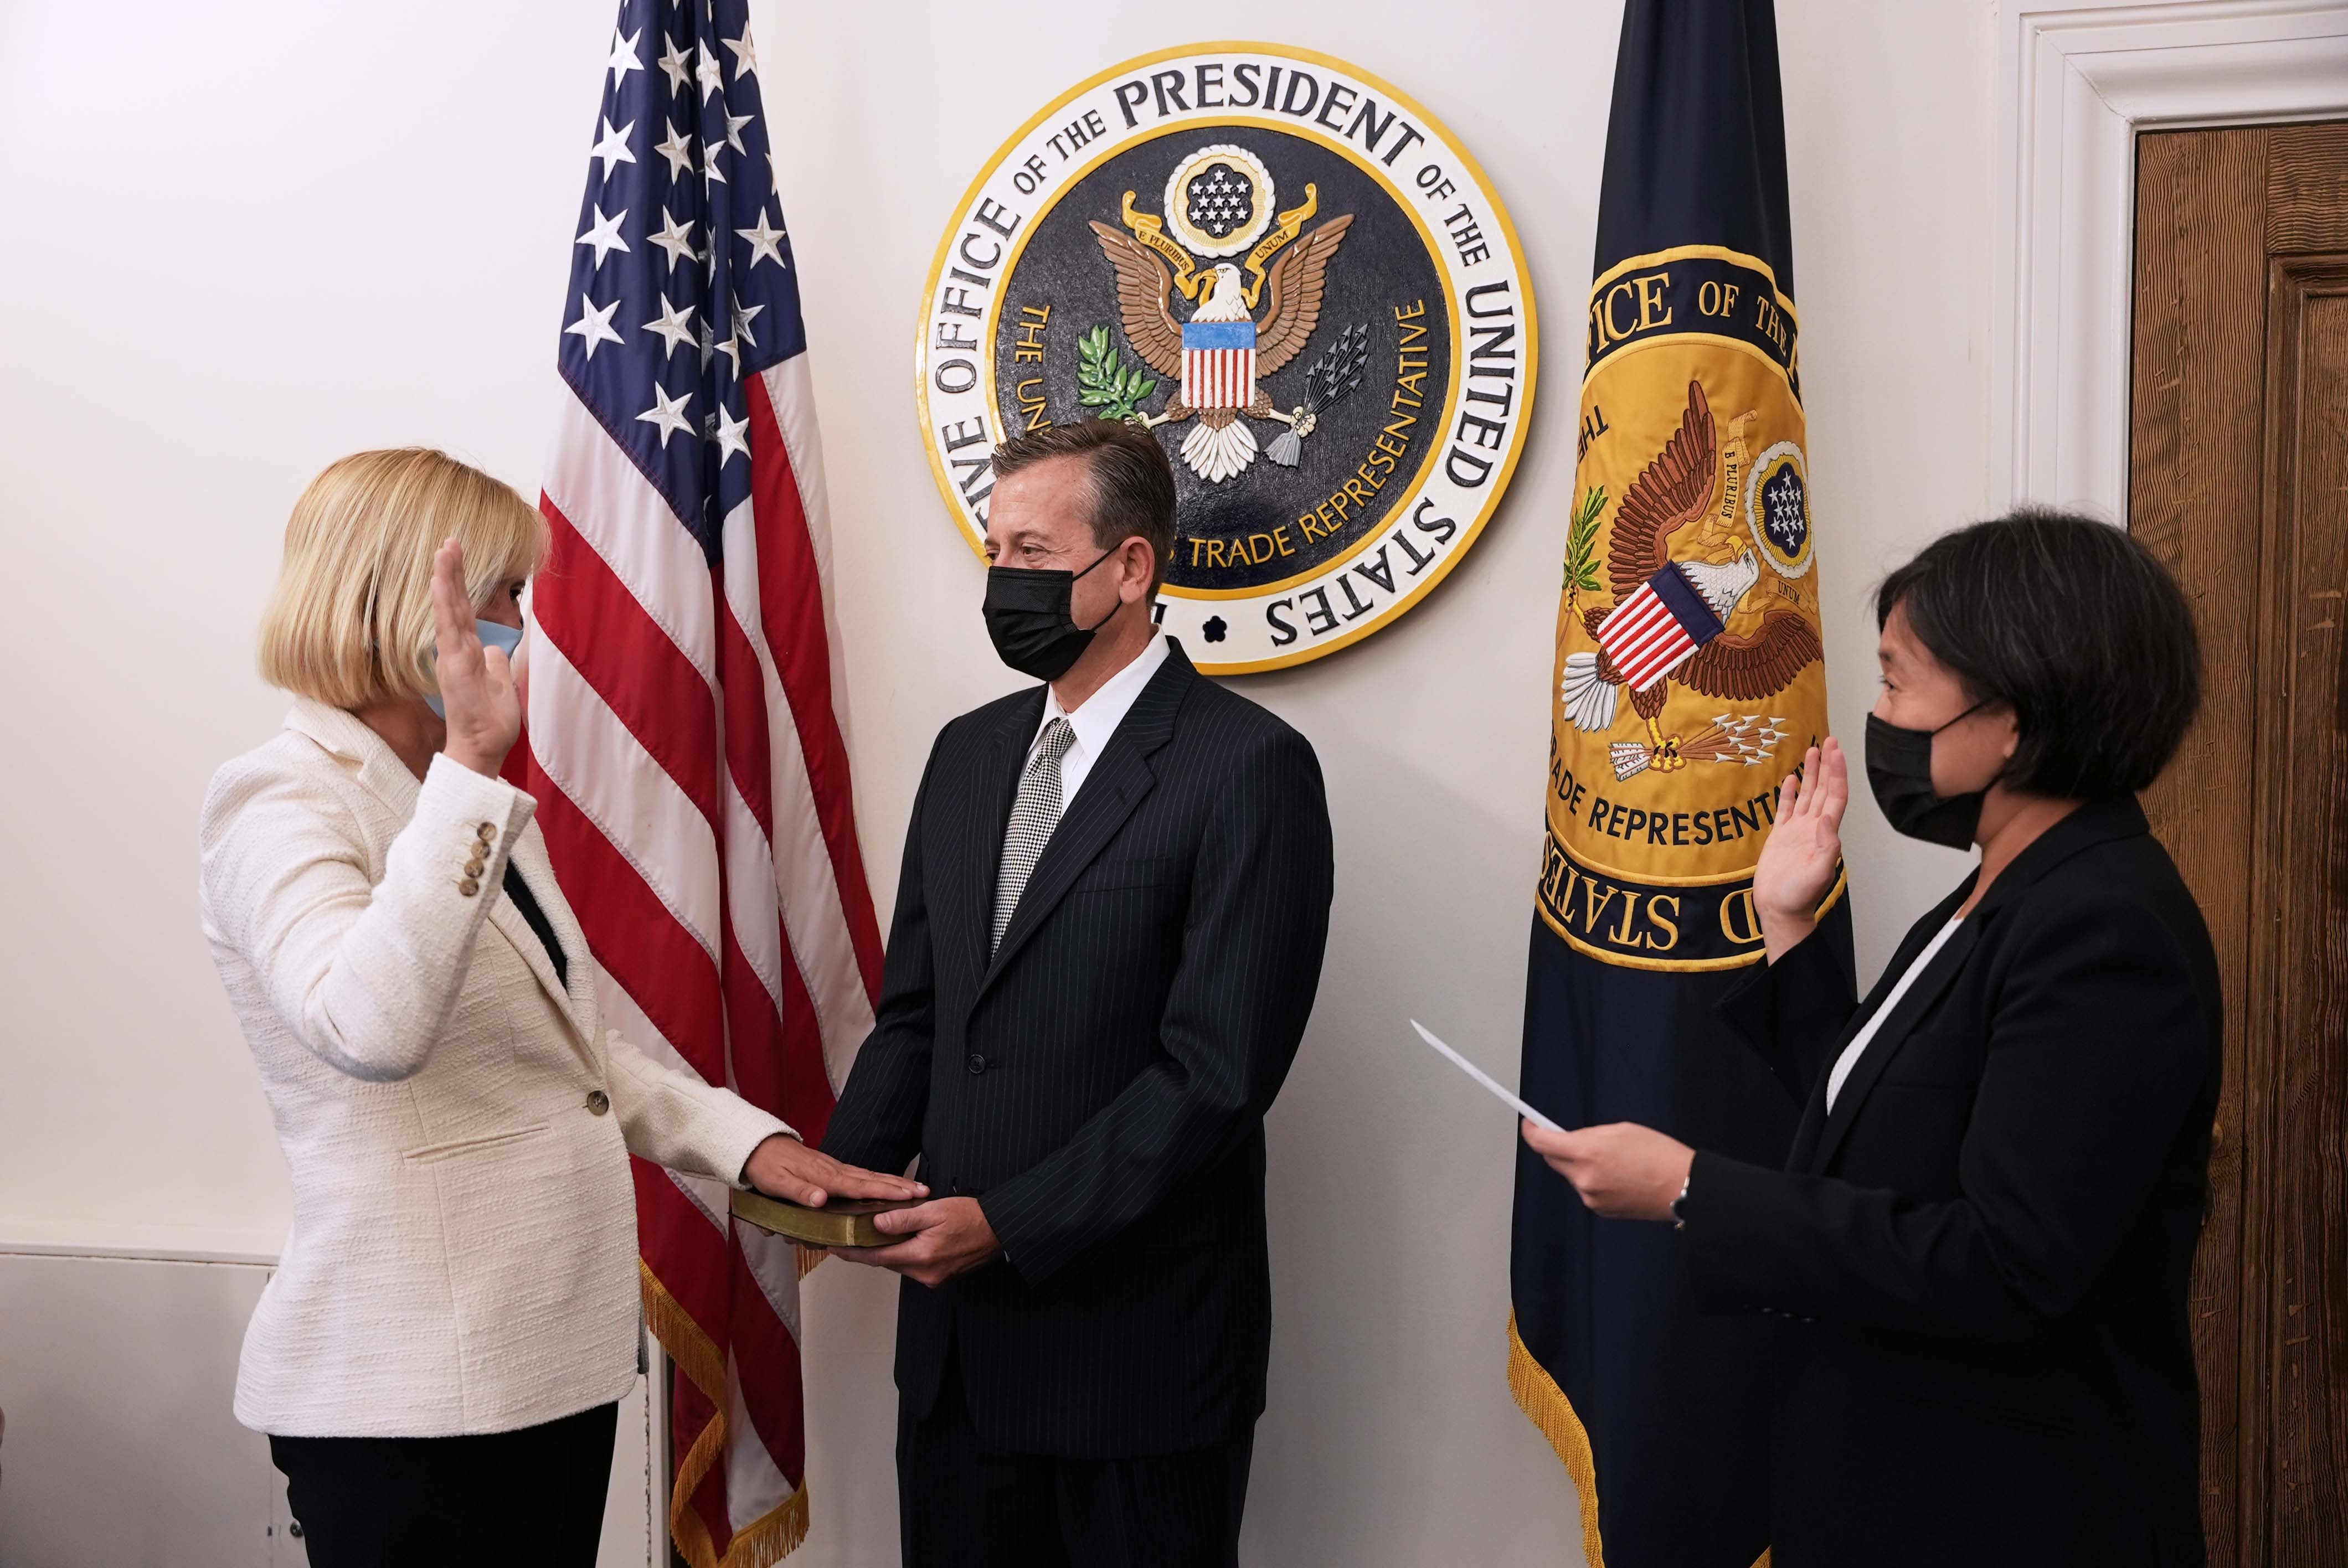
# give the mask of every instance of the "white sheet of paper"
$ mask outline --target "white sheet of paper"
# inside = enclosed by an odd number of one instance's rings
[[[1548,1130],[1561,1132],[1565,1130],[1560,1124],[1532,1107],[1413,1019],[1411,1025],[1426,1043],[1454,1063],[1487,1090],[1517,1111],[1521,1116]]]

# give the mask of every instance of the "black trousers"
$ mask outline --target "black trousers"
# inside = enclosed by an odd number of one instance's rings
[[[606,1404],[541,1425],[494,1434],[435,1438],[269,1438],[273,1463],[287,1477],[289,1505],[314,1568],[594,1568],[614,1444],[617,1405]]]
[[[975,1430],[964,1401],[957,1360],[951,1352],[937,1403],[926,1419],[901,1417],[897,1449],[902,1559],[905,1568],[1233,1568],[1251,1460],[1252,1431],[1211,1448],[1168,1455],[1120,1460],[1080,1460],[1009,1453],[989,1448]]]

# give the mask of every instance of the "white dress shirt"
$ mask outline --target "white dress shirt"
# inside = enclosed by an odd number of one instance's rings
[[[1840,1089],[1885,1020],[1956,931],[1962,917],[1952,918],[1915,958],[1880,1005],[1840,1054],[1830,1072],[1827,1089],[1827,1109],[1830,1113]]]
[[[1169,655],[1165,635],[1154,632],[1141,651],[1072,712],[1065,712],[1048,683],[1043,713],[1027,754],[1031,759],[1043,732],[1055,719],[1066,718],[1076,737],[1061,759],[1062,813],[1066,809],[1138,697]]]

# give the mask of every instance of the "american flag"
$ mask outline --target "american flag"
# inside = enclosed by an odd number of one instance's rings
[[[1633,594],[1620,604],[1598,627],[1595,637],[1628,686],[1641,692],[1662,679],[1724,630],[1722,621],[1676,565],[1667,563]]]
[[[1245,408],[1253,401],[1257,324],[1251,320],[1202,323],[1195,320],[1183,324],[1182,400],[1195,409]]]
[[[829,620],[826,500],[797,275],[777,193],[746,0],[623,0],[609,53],[557,349],[565,392],[541,502],[554,547],[533,591],[523,771],[560,875],[602,968],[603,1018],[650,1054],[739,1092],[818,1141],[855,1050],[872,1024],[881,949],[854,827],[836,652]],[[695,1568],[759,1568],[793,1549],[808,1526],[798,1255],[788,1242],[731,1224],[725,1187],[633,1162],[646,1317],[676,1366],[671,1534]]]

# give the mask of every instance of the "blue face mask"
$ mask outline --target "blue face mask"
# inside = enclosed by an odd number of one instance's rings
[[[510,659],[523,639],[524,629],[506,625],[500,622],[477,619],[474,623],[477,634],[485,650],[493,647],[502,650]],[[440,695],[435,693],[424,699],[437,715],[446,719],[445,704]]]

